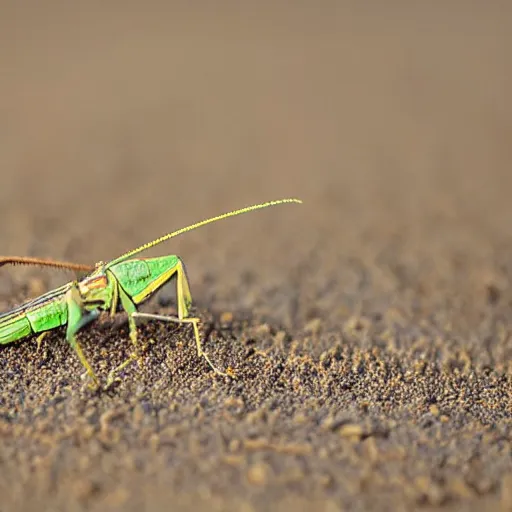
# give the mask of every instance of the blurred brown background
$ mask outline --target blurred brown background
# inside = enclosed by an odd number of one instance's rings
[[[476,372],[494,371],[510,377],[512,346],[507,334],[512,327],[510,316],[512,237],[512,101],[512,8],[508,2],[374,3],[320,1],[259,3],[120,2],[75,4],[62,2],[1,2],[0,7],[0,253],[64,258],[87,262],[106,260],[161,234],[212,215],[260,201],[290,196],[303,198],[304,206],[283,206],[194,232],[157,251],[179,253],[187,264],[195,301],[211,311],[254,311],[295,337],[319,319],[324,334],[312,354],[327,350],[352,321],[382,318],[403,333],[392,338],[394,350],[414,350],[415,334],[426,336],[429,348],[441,337],[440,352],[419,355],[439,366],[462,349]],[[481,472],[494,478],[487,491],[469,490],[467,496],[450,495],[447,503],[479,507],[482,499],[508,500],[503,487],[512,483],[503,476],[512,466],[506,448],[493,470],[482,460]],[[1,272],[2,304],[12,303],[11,295],[32,271]],[[510,420],[510,403],[500,398],[494,410],[502,420]],[[370,350],[375,345],[370,335],[352,340],[356,347]],[[249,507],[262,503],[248,491],[239,491]],[[334,491],[330,507],[342,506],[343,491]],[[324,496],[308,492],[307,485],[297,494],[307,500]]]

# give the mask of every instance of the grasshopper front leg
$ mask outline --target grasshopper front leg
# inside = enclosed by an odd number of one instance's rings
[[[95,387],[99,387],[99,381],[87,359],[84,354],[80,345],[76,338],[77,332],[83,327],[92,321],[98,318],[100,313],[99,310],[86,311],[83,306],[83,301],[76,283],[74,283],[66,294],[66,301],[68,313],[68,321],[67,326],[66,339],[72,348],[74,349],[86,371],[94,383]]]

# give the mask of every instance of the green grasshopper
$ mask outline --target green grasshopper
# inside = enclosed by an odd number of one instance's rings
[[[97,319],[102,311],[108,311],[112,317],[121,308],[128,314],[129,332],[134,351],[124,362],[109,373],[107,380],[107,388],[114,380],[114,375],[138,358],[138,351],[136,317],[192,325],[199,357],[203,357],[217,374],[227,375],[215,367],[203,350],[199,333],[199,318],[188,316],[192,301],[184,264],[178,256],[172,255],[150,258],[131,258],[136,255],[176,236],[222,219],[284,203],[302,203],[297,199],[281,199],[239,209],[207,219],[164,235],[108,262],[100,262],[93,266],[45,259],[22,257],[0,257],[0,266],[7,264],[35,265],[89,272],[83,279],[70,282],[37,298],[28,301],[12,310],[0,315],[0,346],[40,333],[37,339],[38,347],[48,331],[67,324],[66,339],[77,355],[96,388],[99,381],[81,348],[76,335],[84,326]],[[176,276],[177,317],[137,312],[137,306],[147,300],[165,284]]]

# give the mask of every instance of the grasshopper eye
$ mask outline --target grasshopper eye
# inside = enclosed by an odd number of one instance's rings
[[[82,296],[86,296],[88,294],[89,290],[89,288],[86,283],[79,283],[78,287],[80,295]]]
[[[92,277],[83,281],[79,285],[79,289],[80,293],[84,296],[94,290],[99,290],[103,289],[108,285],[108,281],[105,275],[98,276]]]

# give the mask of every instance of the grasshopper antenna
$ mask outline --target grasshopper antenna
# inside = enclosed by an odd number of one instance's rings
[[[122,255],[114,260],[110,261],[106,267],[108,268],[137,254],[148,249],[177,236],[208,224],[216,222],[220,220],[250,212],[256,210],[287,203],[302,203],[301,199],[291,198],[283,199],[271,201],[250,206],[229,212],[201,221],[162,236]]]
[[[88,272],[94,270],[94,267],[89,265],[45,259],[29,257],[0,257],[0,267],[6,265],[30,265],[46,267],[51,267],[64,270],[80,271],[84,271]]]

